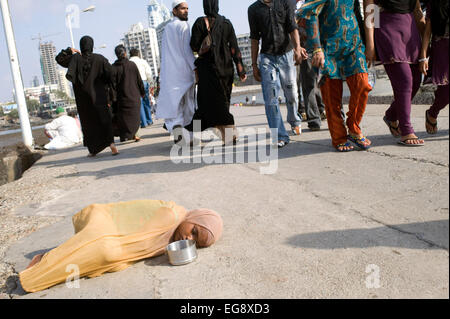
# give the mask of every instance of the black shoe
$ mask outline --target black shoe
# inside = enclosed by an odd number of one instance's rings
[[[308,128],[312,131],[320,131],[321,130],[320,126],[308,126]]]

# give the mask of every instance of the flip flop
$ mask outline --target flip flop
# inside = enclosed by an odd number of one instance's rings
[[[391,120],[390,122],[384,115],[383,120],[388,127],[392,136],[396,138],[397,138],[401,137],[401,133],[398,126],[396,127],[391,124]]]
[[[429,119],[428,114],[428,109],[425,113],[426,125],[425,125],[427,133],[431,135],[437,134],[437,130],[435,131],[434,131],[437,127],[437,121],[436,123],[432,123]],[[433,131],[428,130],[427,125],[427,124],[433,128]]]
[[[403,146],[412,147],[418,147],[426,145],[424,143],[420,144],[413,144],[407,143],[405,142],[410,141],[419,140],[419,138],[409,138],[403,141],[399,141],[398,144]]]
[[[349,152],[354,151],[354,149],[352,145],[348,142],[344,143],[342,143],[337,145],[336,148],[337,151],[340,152]],[[351,149],[343,150],[345,149],[340,150],[339,148],[342,147],[351,147]]]
[[[361,149],[363,150],[367,150],[371,148],[371,145],[365,145],[366,137],[355,137],[350,135],[349,134],[348,139]]]

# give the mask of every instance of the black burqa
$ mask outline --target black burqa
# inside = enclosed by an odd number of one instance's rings
[[[226,126],[235,124],[233,116],[229,111],[233,80],[234,80],[234,72],[233,61],[238,71],[239,75],[245,74],[240,50],[237,41],[235,32],[232,23],[227,19],[219,14],[218,0],[203,0],[204,12],[209,21],[211,28],[212,46],[210,51],[198,58],[195,62],[199,76],[197,100],[198,104],[198,108],[194,114],[193,121],[197,120],[201,120],[201,130],[222,125]],[[208,33],[204,17],[199,17],[193,25],[190,45],[193,52],[198,52],[204,39]],[[193,122],[185,128],[190,131],[193,131]]]
[[[114,139],[112,131],[112,116],[108,106],[108,89],[111,79],[111,66],[107,59],[101,55],[93,54],[94,42],[91,37],[85,36],[80,41],[81,54],[72,54],[70,48],[64,50],[56,57],[56,61],[62,66],[68,68],[66,78],[72,82],[83,134],[84,142],[84,146],[88,148],[90,154],[98,154],[113,143]]]
[[[112,79],[113,87],[115,94],[116,100],[113,107],[115,111],[115,118],[118,128],[117,134],[119,135],[121,141],[131,140],[135,138],[140,126],[140,117],[141,97],[145,95],[145,88],[138,69],[135,63],[125,58],[117,60],[113,65]]]

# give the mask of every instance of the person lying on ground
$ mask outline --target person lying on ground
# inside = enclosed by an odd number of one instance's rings
[[[221,236],[223,227],[223,221],[219,214],[211,210],[203,209],[188,211],[183,207],[171,202],[155,200],[138,200],[134,201],[105,204],[93,204],[80,211],[72,217],[75,235],[58,247],[44,254],[35,255],[27,269],[19,274],[21,285],[26,292],[37,292],[64,282],[72,274],[67,272],[68,267],[76,267],[80,278],[85,277],[93,278],[109,272],[115,272],[123,270],[141,260],[164,254],[167,245],[178,240],[195,240],[198,247],[208,247],[215,243]]]

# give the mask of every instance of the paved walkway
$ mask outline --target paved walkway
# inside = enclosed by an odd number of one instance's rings
[[[277,172],[271,175],[261,175],[260,168],[268,165],[255,161],[239,164],[173,163],[169,156],[172,144],[160,123],[141,131],[144,141],[120,146],[121,156],[111,157],[107,151],[93,159],[86,158],[87,151],[80,147],[59,153],[50,153],[38,162],[35,167],[76,167],[76,171],[60,178],[77,176],[77,184],[63,189],[48,189],[54,195],[52,200],[20,208],[15,213],[19,215],[65,216],[64,221],[40,230],[14,244],[6,254],[6,261],[19,270],[24,269],[34,254],[57,246],[72,235],[71,216],[88,204],[143,199],[173,200],[189,209],[207,207],[222,213],[225,225],[224,237],[211,248],[200,250],[197,261],[187,266],[171,267],[165,255],[143,261],[121,272],[81,281],[78,290],[61,285],[39,293],[24,295],[19,288],[14,293],[14,298],[449,298],[449,132],[448,107],[439,118],[440,133],[430,138],[424,131],[424,106],[413,106],[413,123],[420,136],[426,138],[427,146],[420,148],[409,148],[396,145],[382,119],[385,106],[369,104],[362,128],[375,144],[369,152],[336,153],[331,146],[326,124],[321,132],[311,132],[305,128],[303,135],[292,138],[292,143],[280,151]],[[233,108],[237,124],[242,128],[267,127],[263,107]],[[238,145],[236,153],[245,151]],[[225,150],[233,155],[232,146]]]

